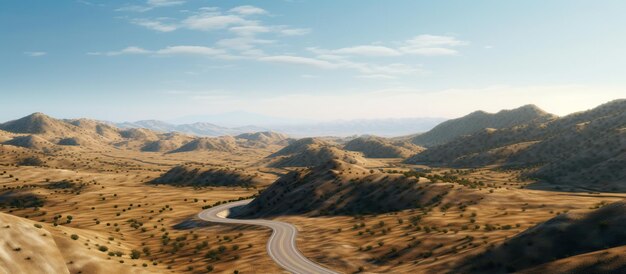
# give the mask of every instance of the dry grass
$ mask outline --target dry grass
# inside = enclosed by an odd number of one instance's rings
[[[198,221],[195,216],[203,207],[222,201],[248,197],[257,193],[259,189],[236,187],[180,187],[147,184],[177,164],[192,163],[199,166],[239,168],[269,176],[284,174],[286,170],[264,166],[264,158],[276,151],[276,147],[243,149],[236,153],[198,152],[167,154],[120,149],[87,150],[79,147],[70,147],[48,153],[9,146],[0,146],[0,194],[13,193],[36,195],[44,200],[44,206],[37,208],[13,208],[5,205],[0,211],[20,217],[30,225],[41,224],[50,237],[43,250],[58,250],[67,269],[72,273],[129,273],[145,271],[152,273],[204,273],[209,265],[218,273],[232,273],[235,269],[245,273],[276,273],[282,271],[266,254],[265,245],[270,233],[268,229],[246,226],[216,225]],[[307,257],[328,267],[346,273],[356,272],[361,267],[368,272],[412,272],[437,273],[449,271],[463,260],[500,244],[525,230],[564,212],[587,212],[600,205],[624,199],[624,194],[584,193],[532,190],[524,188],[533,182],[520,180],[520,171],[499,171],[492,168],[469,170],[434,169],[418,182],[425,183],[436,179],[438,183],[455,186],[442,202],[430,210],[410,209],[377,215],[316,217],[284,216],[276,218],[295,224],[299,229],[298,246]],[[382,169],[386,172],[405,171],[415,167],[402,165],[399,159],[367,160],[368,169]],[[15,166],[18,161],[34,156],[44,161],[43,166]],[[10,258],[2,260],[21,265],[26,259]],[[141,252],[138,260],[129,258],[133,249]],[[204,257],[212,249],[220,259]],[[554,265],[572,265],[573,261],[560,261]],[[457,176],[452,182],[447,182],[444,175]],[[164,235],[170,239],[167,245],[163,245]],[[107,252],[99,251],[100,246],[107,246]],[[473,202],[459,205],[460,200]],[[78,236],[77,241],[70,238],[74,234]]]

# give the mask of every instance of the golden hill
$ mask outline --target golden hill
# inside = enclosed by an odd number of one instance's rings
[[[233,152],[239,149],[236,141],[233,137],[227,136],[221,137],[203,137],[197,138],[170,152],[171,153],[187,152],[196,151],[214,151],[229,152]]]
[[[118,140],[122,138],[116,129],[106,124],[87,119],[67,120],[61,120],[50,117],[42,113],[34,113],[30,115],[19,119],[0,124],[0,129],[13,133],[22,134],[30,134],[30,139],[36,139],[38,142],[30,141],[24,137],[5,143],[10,144],[15,144],[24,147],[42,150],[42,145],[35,145],[43,140],[53,144],[67,146],[79,146],[100,147],[110,142]],[[43,147],[50,147],[47,144]]]
[[[407,159],[406,163],[416,163],[453,166],[458,167],[472,167],[496,164],[512,167],[538,167],[530,171],[527,176],[538,178],[547,183],[566,183],[570,186],[596,190],[619,191],[626,190],[626,168],[626,131],[626,100],[622,99],[610,102],[590,110],[573,114],[541,124],[531,124],[496,130],[487,130],[468,136],[458,138],[443,145],[432,148]]]
[[[154,180],[150,181],[151,184],[164,184],[178,186],[192,186],[196,187],[217,186],[226,186],[253,187],[267,185],[272,182],[275,177],[264,174],[255,173],[238,168],[208,167],[202,165],[192,164],[187,164],[174,167]]]
[[[314,138],[305,138],[293,142],[289,145],[267,157],[271,161],[269,166],[274,167],[307,167],[320,165],[332,160],[339,160],[353,164],[364,163],[366,160],[356,153],[343,150],[328,142]]]
[[[121,129],[104,122],[88,119],[67,119],[63,120],[50,117],[42,113],[35,113],[25,117],[0,124],[0,140],[2,144],[17,146],[38,150],[54,148],[60,149],[64,147],[77,147],[95,150],[110,149],[124,149],[151,152],[167,152],[174,153],[178,152],[209,151],[234,152],[241,148],[267,148],[271,146],[279,146],[286,145],[290,139],[286,135],[274,132],[263,132],[242,134],[236,137],[226,136],[210,138],[206,137],[197,137],[176,133],[160,133],[144,128],[133,128]]]
[[[176,149],[193,140],[193,137],[178,133],[174,132],[175,133],[167,133],[159,134],[159,140],[149,141],[143,144],[140,149],[141,151],[154,152],[165,152],[172,151]]]
[[[11,215],[0,213],[0,238],[3,244],[0,248],[0,273],[96,273],[100,274],[109,273],[154,273],[129,265],[119,264],[111,264],[105,253],[98,249],[98,246],[107,244],[107,234],[86,230],[40,223]],[[117,248],[127,251],[128,247],[122,245]]]
[[[265,145],[265,146],[274,144],[275,145],[287,145],[289,138],[287,135],[280,133],[269,131],[264,131],[266,132],[245,133],[235,136],[236,139],[244,140],[252,146],[257,145]]]
[[[474,112],[460,118],[449,120],[438,125],[431,130],[422,134],[417,135],[411,139],[412,143],[422,146],[431,147],[444,144],[458,137],[475,133],[488,128],[506,128],[528,124],[543,123],[555,119],[556,116],[548,113],[533,105],[526,105],[524,106],[510,110],[502,110],[494,114],[481,111]]]
[[[54,119],[42,113],[35,113],[19,119],[0,124],[0,129],[10,132],[16,133],[33,134],[46,134],[62,136],[74,130],[75,130],[70,124]]]
[[[54,144],[38,136],[34,135],[27,135],[25,136],[18,136],[11,139],[7,141],[3,142],[3,144],[39,150],[44,149],[50,149],[54,147]]]
[[[425,150],[423,148],[406,141],[393,141],[385,138],[372,136],[366,137],[359,137],[348,142],[344,145],[344,149],[351,151],[355,151],[362,152],[365,157],[372,158],[405,158]]]
[[[52,235],[47,229],[34,227],[35,223],[29,220],[2,213],[0,213],[0,225],[2,244],[0,248],[0,273],[70,273],[66,265],[64,257],[56,244]]]
[[[414,177],[408,177],[402,174],[390,174],[372,170],[356,165],[337,160],[333,160],[324,164],[308,169],[290,172],[282,177],[265,190],[254,201],[236,213],[242,216],[251,217],[300,214],[313,215],[345,215],[381,213],[413,208],[437,206],[441,203],[452,188],[452,184],[426,182]],[[455,198],[455,203],[461,203],[461,199]]]
[[[488,273],[506,273],[518,271],[556,260],[615,247],[626,247],[626,203],[622,201],[605,206],[587,213],[568,213],[560,215],[525,231],[506,241],[501,245],[485,252],[476,257],[470,259],[461,267],[460,272]],[[584,273],[618,273],[607,267],[612,263],[608,261],[591,260],[592,262],[582,260],[578,262],[579,267],[585,267],[589,272]],[[623,253],[611,260],[625,261],[626,257]],[[616,266],[623,269],[626,265],[622,263]],[[561,271],[557,268],[547,272]]]

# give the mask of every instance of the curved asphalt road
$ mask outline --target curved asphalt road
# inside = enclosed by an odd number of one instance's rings
[[[256,225],[265,226],[271,228],[273,232],[267,244],[267,252],[274,261],[286,270],[292,273],[302,274],[309,273],[332,274],[337,274],[337,273],[322,267],[304,257],[298,250],[296,246],[296,239],[297,231],[296,227],[288,223],[261,219],[228,219],[227,216],[231,208],[248,204],[252,200],[244,200],[217,206],[203,211],[198,214],[199,218],[206,221],[220,223],[243,224]]]

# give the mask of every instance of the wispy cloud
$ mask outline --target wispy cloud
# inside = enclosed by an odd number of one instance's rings
[[[265,26],[257,25],[247,25],[243,26],[231,27],[229,30],[234,33],[240,36],[253,36],[262,33],[266,33],[271,31],[271,28]]]
[[[167,47],[163,49],[156,51],[156,54],[165,55],[174,55],[178,54],[195,55],[214,56],[218,56],[225,53],[225,51],[218,49],[208,47],[198,46],[170,46],[172,47]]]
[[[405,54],[409,54],[429,56],[452,55],[458,54],[458,51],[452,48],[468,44],[468,42],[459,40],[457,38],[450,36],[441,36],[424,34],[426,35],[420,35],[406,41],[402,42],[398,49]]]
[[[183,45],[179,46],[172,46],[161,49],[155,50],[149,50],[134,46],[128,47],[118,51],[100,52],[91,52],[87,55],[102,55],[107,56],[130,55],[143,55],[147,54],[158,55],[190,55],[209,56],[213,57],[218,56],[225,54],[225,51],[218,49],[208,47],[200,46],[194,46]]]
[[[267,14],[268,12],[264,9],[249,5],[243,5],[245,6],[240,6],[233,8],[229,11],[240,14],[245,15]]]
[[[156,8],[165,7],[175,6],[184,4],[187,1],[179,0],[147,0],[145,4],[143,5],[129,5],[116,9],[116,11],[131,12],[146,12],[152,10]]]
[[[358,46],[342,48],[330,51],[330,52],[334,54],[345,55],[351,55],[372,56],[398,56],[402,54],[399,51],[395,49],[383,46],[369,45],[361,45],[363,46]]]
[[[426,35],[420,35],[402,42],[397,42],[392,45],[387,46],[381,45],[360,45],[336,49],[331,49],[309,48],[309,50],[317,54],[331,55],[383,57],[409,55],[433,56],[454,55],[459,54],[455,47],[466,45],[468,43],[451,36],[441,36],[424,34]]]
[[[296,28],[285,25],[273,25],[265,24],[262,19],[270,13],[265,9],[249,5],[244,5],[225,10],[217,7],[203,7],[188,13],[184,18],[176,19],[162,17],[150,19],[142,18],[130,20],[135,24],[150,29],[162,32],[170,32],[180,29],[184,29],[229,34],[233,36],[218,39],[212,46],[197,46],[181,45],[158,50],[147,50],[136,47],[130,47],[123,50],[92,54],[111,56],[130,54],[172,55],[191,54],[233,60],[250,60],[269,63],[312,67],[327,70],[351,70],[358,73],[355,77],[369,79],[394,79],[405,76],[422,74],[426,72],[420,65],[385,61],[376,61],[371,58],[391,58],[410,55],[431,56],[454,55],[458,54],[456,48],[468,43],[451,36],[443,36],[424,34],[403,41],[349,46],[333,49],[325,49],[316,47],[306,48],[310,54],[288,52],[269,52],[263,45],[276,44],[276,48],[283,46],[279,37],[305,35],[312,31],[307,28]],[[147,2],[148,5],[155,6],[178,5],[177,1],[164,1],[160,4],[155,2]]]
[[[160,7],[172,6],[184,4],[187,1],[179,0],[147,0],[147,4],[151,6]]]
[[[331,60],[327,60],[316,58],[287,55],[279,55],[275,56],[268,56],[258,59],[259,61],[295,65],[309,66],[324,69],[345,69],[354,70],[362,74],[360,77],[365,78],[393,79],[403,75],[419,74],[425,72],[420,66],[399,63],[385,64],[381,64],[351,61],[343,59]]]
[[[216,45],[222,48],[233,50],[237,50],[241,51],[254,49],[258,45],[267,44],[271,44],[275,42],[274,40],[262,39],[257,38],[248,36],[242,37],[237,37],[225,39],[217,40]]]
[[[324,69],[335,69],[339,67],[338,65],[327,61],[318,59],[305,57],[284,55],[279,55],[275,56],[271,56],[265,57],[259,59],[260,61],[269,62],[291,64],[312,66]]]
[[[246,19],[241,16],[237,15],[229,15],[213,12],[209,12],[191,16],[182,21],[182,25],[188,29],[197,30],[207,31],[223,29],[232,26],[252,25],[256,25],[258,23]]]
[[[129,20],[132,23],[150,29],[163,32],[170,32],[179,29],[186,29],[202,31],[213,31],[226,30],[238,36],[254,36],[266,33],[271,33],[283,36],[298,36],[307,34],[312,31],[307,28],[296,28],[284,25],[266,25],[258,17],[252,18],[250,16],[259,15],[267,15],[269,13],[263,9],[253,6],[247,5],[233,8],[227,11],[223,11],[217,7],[204,7],[200,8],[187,17],[173,21],[172,18],[138,18]]]
[[[27,51],[29,52],[24,52],[25,55],[32,57],[39,57],[43,56],[47,54],[47,52],[39,51]]]
[[[364,60],[358,57],[385,57],[390,58],[409,55],[434,56],[449,55],[456,55],[458,52],[453,48],[464,45],[468,43],[451,36],[441,36],[424,34],[401,42],[391,43],[387,45],[382,44],[360,45],[334,49],[323,49],[315,47],[307,48],[308,51],[315,54],[315,56],[307,56],[285,55],[268,56],[258,59],[261,61],[294,65],[299,65],[315,67],[322,69],[347,69],[356,71],[361,73],[355,77],[370,79],[395,79],[402,76],[423,74],[427,72],[420,65],[399,63],[384,63],[371,61],[371,58]]]
[[[160,19],[134,19],[131,21],[132,23],[146,28],[163,32],[170,32],[175,30],[179,27],[175,24],[170,24],[163,22],[166,18],[162,18]]]
[[[276,32],[277,32],[282,35],[287,36],[299,36],[309,34],[311,31],[311,29],[305,28],[292,28],[284,26],[278,26],[274,28]]]
[[[221,57],[228,59],[240,59],[259,58],[268,55],[258,46],[270,44],[277,42],[276,38],[287,36],[296,36],[308,34],[311,30],[307,28],[296,28],[285,25],[266,25],[257,16],[270,14],[264,9],[248,5],[236,7],[225,11],[217,7],[203,7],[192,12],[182,19],[174,19],[165,17],[153,18],[138,18],[129,20],[132,23],[153,30],[161,32],[171,32],[180,29],[184,29],[211,32],[214,31],[233,35],[230,37],[225,37],[218,40],[214,46],[233,53]],[[115,55],[124,54],[120,50],[103,55]],[[273,36],[275,39],[259,38],[261,36]]]

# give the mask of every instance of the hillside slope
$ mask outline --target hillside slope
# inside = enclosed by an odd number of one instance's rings
[[[425,149],[406,141],[394,141],[384,138],[372,136],[367,137],[360,137],[352,140],[346,143],[343,148],[346,150],[362,152],[365,157],[372,158],[405,158],[420,152]]]
[[[247,217],[258,217],[295,214],[316,215],[346,215],[379,213],[396,211],[410,208],[435,206],[444,200],[451,188],[451,184],[437,183],[422,183],[414,177],[407,177],[401,174],[389,174],[367,169],[360,166],[337,160],[333,160],[310,169],[290,172],[282,177],[265,190],[254,200],[235,215]],[[464,199],[457,195],[453,200],[457,203]]]
[[[267,157],[270,161],[269,166],[282,168],[285,167],[307,167],[320,165],[332,160],[339,160],[353,164],[364,163],[366,160],[355,152],[349,152],[341,149],[335,145],[329,142],[315,138],[305,138],[293,142],[277,152]]]
[[[181,147],[185,144],[193,140],[193,137],[174,132],[172,133],[167,133],[159,134],[159,139],[154,141],[149,141],[143,144],[140,149],[141,151],[150,152],[166,152],[175,150]]]
[[[438,125],[431,130],[422,134],[417,135],[411,139],[412,143],[422,146],[431,147],[444,144],[458,137],[475,133],[488,128],[500,129],[533,123],[541,123],[549,121],[557,117],[544,111],[533,105],[526,105],[524,106],[510,110],[502,110],[494,114],[481,111],[477,111],[456,119],[452,119],[444,122]]]
[[[621,99],[610,102],[590,110],[573,114],[546,123],[520,126],[497,130],[487,130],[468,136],[458,138],[446,144],[429,149],[406,160],[407,163],[417,163],[463,167],[471,167],[495,164],[517,167],[539,167],[527,175],[555,183],[562,182],[587,188],[611,191],[626,191],[626,169],[622,168],[626,165],[626,100]]]
[[[270,145],[288,145],[289,137],[285,134],[269,131],[262,131],[264,132],[244,133],[234,137],[242,141],[243,141],[243,145],[253,147],[260,146],[262,147]]]
[[[626,203],[622,201],[608,205],[590,212],[577,214],[571,213],[563,214],[527,230],[507,241],[502,245],[470,259],[460,268],[461,272],[488,273],[501,273],[517,271],[548,262],[577,255],[626,245]],[[604,273],[614,273],[609,269],[604,269]]]
[[[0,273],[70,273],[65,263],[65,260],[49,231],[35,227],[33,222],[25,219],[2,213],[0,213],[0,238],[2,242],[2,246],[0,246]]]
[[[255,174],[249,173],[239,169],[219,168],[210,168],[192,165],[181,165],[171,169],[164,174],[150,182],[152,184],[164,184],[180,186],[194,186],[198,187],[211,186],[235,186],[246,187],[263,185],[270,183],[265,179]]]
[[[233,137],[227,136],[221,137],[204,137],[196,138],[180,147],[170,152],[171,153],[189,152],[196,151],[211,151],[232,152],[236,151],[238,148],[236,141]]]

